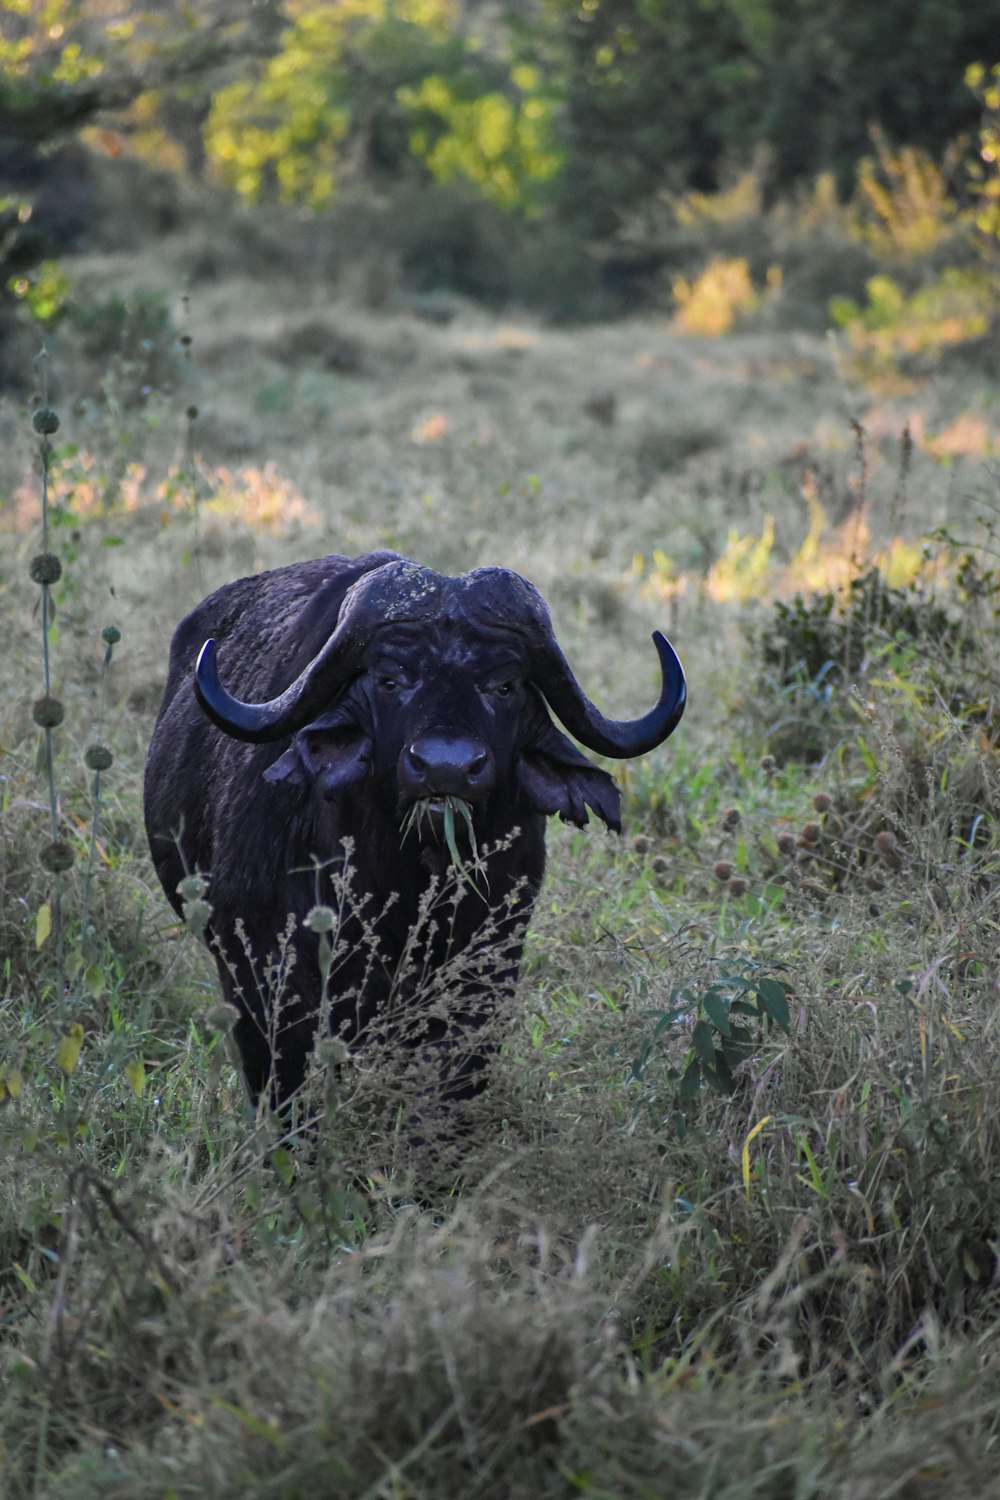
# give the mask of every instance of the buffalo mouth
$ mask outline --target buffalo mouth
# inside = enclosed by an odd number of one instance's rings
[[[439,796],[426,796],[413,803],[404,817],[402,827],[402,841],[414,830],[421,843],[420,861],[439,876],[449,864],[458,881],[483,901],[489,900],[489,885],[485,862],[476,843],[472,806],[463,798],[450,794]]]
[[[470,852],[475,853],[475,841],[472,804],[465,799],[455,795],[442,793],[422,796],[412,801],[404,813],[401,824],[402,842],[413,836],[419,843],[454,844],[457,849],[463,844],[469,846]]]

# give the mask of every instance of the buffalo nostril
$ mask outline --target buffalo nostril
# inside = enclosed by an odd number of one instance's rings
[[[473,738],[424,735],[406,747],[404,769],[433,793],[451,793],[462,795],[466,788],[478,787],[491,778],[493,762],[489,748]]]

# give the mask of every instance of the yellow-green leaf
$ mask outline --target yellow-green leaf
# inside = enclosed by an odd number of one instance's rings
[[[141,1059],[134,1059],[127,1062],[124,1067],[125,1075],[134,1093],[137,1097],[141,1095],[145,1082],[145,1068]]]
[[[25,1288],[31,1293],[35,1293],[37,1289],[36,1285],[33,1279],[21,1264],[15,1261],[13,1264],[13,1269],[18,1279]]]
[[[771,1118],[769,1114],[762,1118],[750,1131],[747,1135],[744,1142],[741,1155],[742,1176],[745,1192],[748,1198],[750,1193],[751,1168],[749,1147],[755,1138],[769,1122]]]
[[[95,964],[88,967],[84,976],[87,989],[94,999],[98,999],[105,987],[106,977],[104,970],[100,965]]]
[[[45,902],[40,906],[36,915],[36,930],[35,934],[36,948],[40,949],[50,935],[52,928],[52,914],[50,902]]]
[[[60,1039],[58,1050],[58,1065],[62,1071],[68,1075],[73,1072],[77,1065],[82,1048],[84,1036],[84,1029],[81,1023],[74,1023],[69,1027],[69,1032]]]
[[[23,1086],[23,1076],[19,1068],[13,1067],[8,1069],[4,1075],[3,1082],[7,1092],[13,1100],[20,1097]]]

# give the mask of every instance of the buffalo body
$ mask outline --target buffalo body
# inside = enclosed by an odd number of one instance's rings
[[[669,643],[656,634],[664,682],[659,703],[642,718],[624,724],[604,718],[581,691],[558,646],[544,600],[522,577],[494,567],[451,579],[383,551],[353,560],[333,555],[240,580],[217,590],[181,622],[172,641],[167,686],[149,751],[145,787],[146,826],[156,870],[172,905],[182,913],[184,879],[204,875],[210,912],[206,931],[226,997],[238,1011],[235,1033],[250,1094],[282,1106],[302,1085],[320,1017],[349,1045],[360,1044],[388,1007],[407,1004],[406,989],[464,955],[464,977],[449,995],[449,1015],[425,1026],[422,1035],[440,1055],[442,1089],[451,1097],[477,1091],[485,1058],[474,1037],[516,975],[525,927],[545,869],[544,824],[552,813],[583,827],[590,808],[609,828],[619,829],[619,796],[611,776],[589,761],[553,721],[553,714],[588,748],[610,756],[640,755],[665,739],[680,719],[685,697],[684,675]],[[447,887],[452,876],[447,918],[428,918],[429,892]],[[316,908],[338,907],[337,932],[324,935]],[[457,853],[468,860],[463,879],[450,870]],[[350,871],[351,900],[344,902],[345,871]]]

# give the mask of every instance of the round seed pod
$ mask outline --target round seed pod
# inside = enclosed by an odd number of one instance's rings
[[[731,862],[727,860],[718,860],[713,867],[713,875],[721,882],[728,882],[733,874],[733,867]]]
[[[827,793],[823,792],[819,792],[812,798],[812,804],[815,811],[820,814],[824,814],[831,809],[833,804],[831,796]]]
[[[49,842],[40,851],[39,860],[43,868],[53,873],[63,873],[73,866],[75,855],[69,844],[62,840],[57,839]]]
[[[770,754],[766,754],[761,757],[759,764],[762,771],[766,776],[770,776],[777,769],[777,763],[775,757]]]
[[[632,848],[635,853],[642,855],[647,854],[651,847],[651,841],[649,837],[640,833],[634,837],[632,841]]]
[[[31,561],[29,569],[31,578],[37,583],[41,585],[56,583],[62,576],[62,565],[60,560],[54,553],[38,553]]]
[[[193,421],[197,419],[200,411],[196,405],[190,405],[186,410],[186,415],[189,421]]]
[[[727,883],[727,889],[730,896],[739,897],[745,895],[748,889],[748,882],[745,877],[736,875],[731,877]]]
[[[349,1047],[340,1036],[325,1036],[318,1041],[315,1048],[315,1053],[318,1061],[325,1067],[339,1068],[349,1062],[351,1056]]]
[[[892,830],[884,829],[875,836],[873,843],[879,857],[885,865],[891,869],[899,869],[900,861],[898,841]]]
[[[104,771],[110,768],[114,760],[113,752],[103,744],[95,743],[87,748],[84,757],[85,766],[94,771]]]
[[[722,814],[720,821],[721,826],[724,831],[731,831],[740,825],[741,818],[741,814],[738,808],[731,807]]]
[[[32,424],[36,433],[42,436],[48,436],[53,434],[59,429],[60,421],[58,414],[50,407],[41,407],[33,415]]]
[[[319,933],[329,932],[333,930],[336,924],[336,913],[328,906],[318,905],[311,908],[304,919],[304,925],[314,932]]]
[[[656,855],[651,862],[651,868],[654,873],[661,874],[666,873],[670,868],[670,862],[664,855]]]
[[[231,1031],[238,1014],[233,1007],[225,1001],[219,1000],[210,1005],[203,1014],[203,1020],[207,1028],[216,1033],[227,1034]]]
[[[60,700],[53,696],[46,695],[36,700],[32,708],[32,716],[36,724],[43,728],[55,728],[63,722],[65,711],[64,706]]]
[[[802,826],[801,837],[804,843],[808,845],[815,845],[819,843],[821,832],[820,826],[814,822],[808,822]]]
[[[121,639],[121,632],[115,625],[108,625],[102,630],[101,636],[107,645],[116,645]]]
[[[177,892],[185,903],[201,899],[207,890],[207,881],[201,875],[188,875],[177,885]]]
[[[777,836],[777,847],[780,853],[785,856],[790,856],[795,853],[796,845],[795,837],[791,833],[783,832]]]

